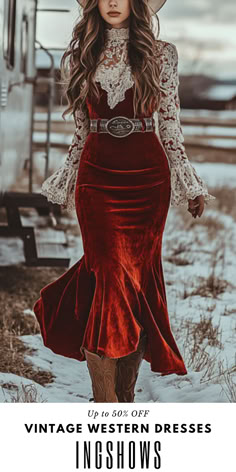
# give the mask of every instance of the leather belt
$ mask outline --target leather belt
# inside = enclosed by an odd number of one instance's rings
[[[128,118],[124,116],[117,116],[110,119],[90,119],[90,132],[95,133],[108,133],[112,136],[122,138],[127,136],[134,132],[153,132],[155,129],[155,122],[153,117],[146,117],[141,119],[135,118]],[[143,126],[145,122],[145,127]]]

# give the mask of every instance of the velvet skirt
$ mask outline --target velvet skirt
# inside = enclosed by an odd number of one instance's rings
[[[39,322],[44,344],[56,353],[82,361],[86,361],[83,348],[111,358],[119,358],[134,352],[137,348],[141,331],[145,331],[148,338],[144,359],[150,363],[151,370],[165,375],[173,373],[184,375],[187,371],[171,330],[168,311],[162,262],[162,239],[170,202],[170,171],[167,157],[157,136],[154,132],[136,132],[124,138],[117,138],[105,133],[89,133],[81,157],[75,192],[76,212],[82,235],[84,255],[60,277],[42,289],[39,298],[33,308]],[[127,101],[132,98],[126,92],[126,99],[113,110],[113,116],[128,116]],[[112,117],[112,112],[106,105],[104,96],[104,112],[90,108],[90,117]]]

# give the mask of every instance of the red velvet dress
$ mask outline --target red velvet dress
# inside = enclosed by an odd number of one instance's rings
[[[56,353],[83,361],[85,358],[82,347],[107,357],[118,358],[131,353],[137,349],[141,327],[148,334],[148,341],[144,359],[151,363],[151,370],[155,372],[185,374],[186,370],[183,361],[172,334],[169,321],[161,256],[163,234],[170,201],[170,172],[167,157],[154,131],[133,133],[125,138],[117,138],[107,134],[89,133],[80,160],[75,193],[76,211],[81,230],[84,249],[84,256],[60,277],[42,289],[40,298],[33,308],[40,324],[44,343]],[[133,117],[133,88],[126,91],[125,99],[116,106],[115,110],[111,110],[107,104],[106,91],[100,89],[101,96],[99,104],[93,104],[87,100],[90,118],[111,118],[115,116]]]
[[[163,116],[161,124],[162,144],[155,132],[135,132],[123,138],[118,138],[108,134],[88,133],[84,143],[74,184],[67,193],[75,199],[75,207],[83,239],[84,255],[59,278],[42,289],[33,309],[39,322],[44,344],[56,353],[85,362],[83,348],[111,358],[119,358],[134,352],[138,346],[141,328],[147,333],[148,340],[144,359],[150,363],[151,370],[164,375],[174,373],[181,375],[188,373],[172,333],[169,320],[162,263],[162,238],[171,199],[171,182],[172,186],[172,201],[179,202],[203,193],[206,200],[215,198],[208,195],[204,182],[199,178],[185,155],[181,140],[176,140],[180,130],[178,121],[167,115],[178,108],[177,82],[176,56],[176,49],[167,42],[162,62],[165,68],[162,78],[162,86],[167,85],[170,101],[163,100],[160,111]],[[133,117],[133,87],[128,87],[118,104],[112,104],[113,96],[100,86],[100,102],[96,103],[86,99],[89,118],[111,118],[117,116]],[[66,172],[66,179],[72,169],[68,167],[58,171],[46,181],[44,192],[51,201],[60,203],[60,192]],[[80,138],[76,139],[69,150],[75,153]],[[118,33],[121,39],[126,30],[121,28]],[[118,34],[112,30],[110,35]],[[168,132],[167,122],[171,127]],[[168,164],[167,153],[170,159]]]

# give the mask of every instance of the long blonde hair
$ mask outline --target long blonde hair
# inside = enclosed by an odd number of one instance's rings
[[[82,19],[74,26],[71,40],[68,47],[64,53],[61,60],[61,83],[63,86],[63,93],[66,97],[68,102],[68,106],[62,115],[63,117],[70,112],[74,114],[78,107],[85,108],[86,96],[95,97],[99,102],[99,90],[94,78],[96,68],[99,63],[100,54],[104,47],[105,43],[105,32],[106,24],[98,9],[98,0],[87,0],[84,6]],[[148,4],[148,0],[130,0],[129,34],[128,51],[128,59],[131,67],[134,84],[134,95],[133,104],[135,117],[139,114],[149,115],[158,108],[160,91],[159,86],[159,80],[160,72],[157,57],[156,39],[152,30],[152,19]],[[158,32],[157,36],[159,36],[159,21],[157,16],[158,24]]]

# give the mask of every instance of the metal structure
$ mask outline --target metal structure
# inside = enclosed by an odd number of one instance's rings
[[[46,48],[36,40],[36,20],[38,11],[59,11],[68,12],[68,10],[54,10],[48,9],[38,10],[38,0],[0,0],[0,144],[0,207],[5,207],[7,216],[7,225],[0,225],[0,237],[13,236],[21,238],[24,243],[24,252],[27,265],[33,265],[50,266],[54,265],[69,266],[69,257],[38,257],[37,250],[37,244],[34,227],[23,227],[20,214],[20,207],[27,207],[35,208],[39,215],[49,215],[60,214],[60,206],[49,203],[43,195],[32,192],[33,186],[33,140],[34,118],[34,97],[38,80],[35,64],[35,48],[38,44],[51,59],[51,66],[49,76],[46,80],[48,84],[47,138],[45,144],[45,179],[48,173],[50,146],[51,116],[54,90],[54,65],[52,56]],[[28,171],[28,192],[9,191],[21,174],[27,163]],[[62,255],[64,251],[62,246]]]

